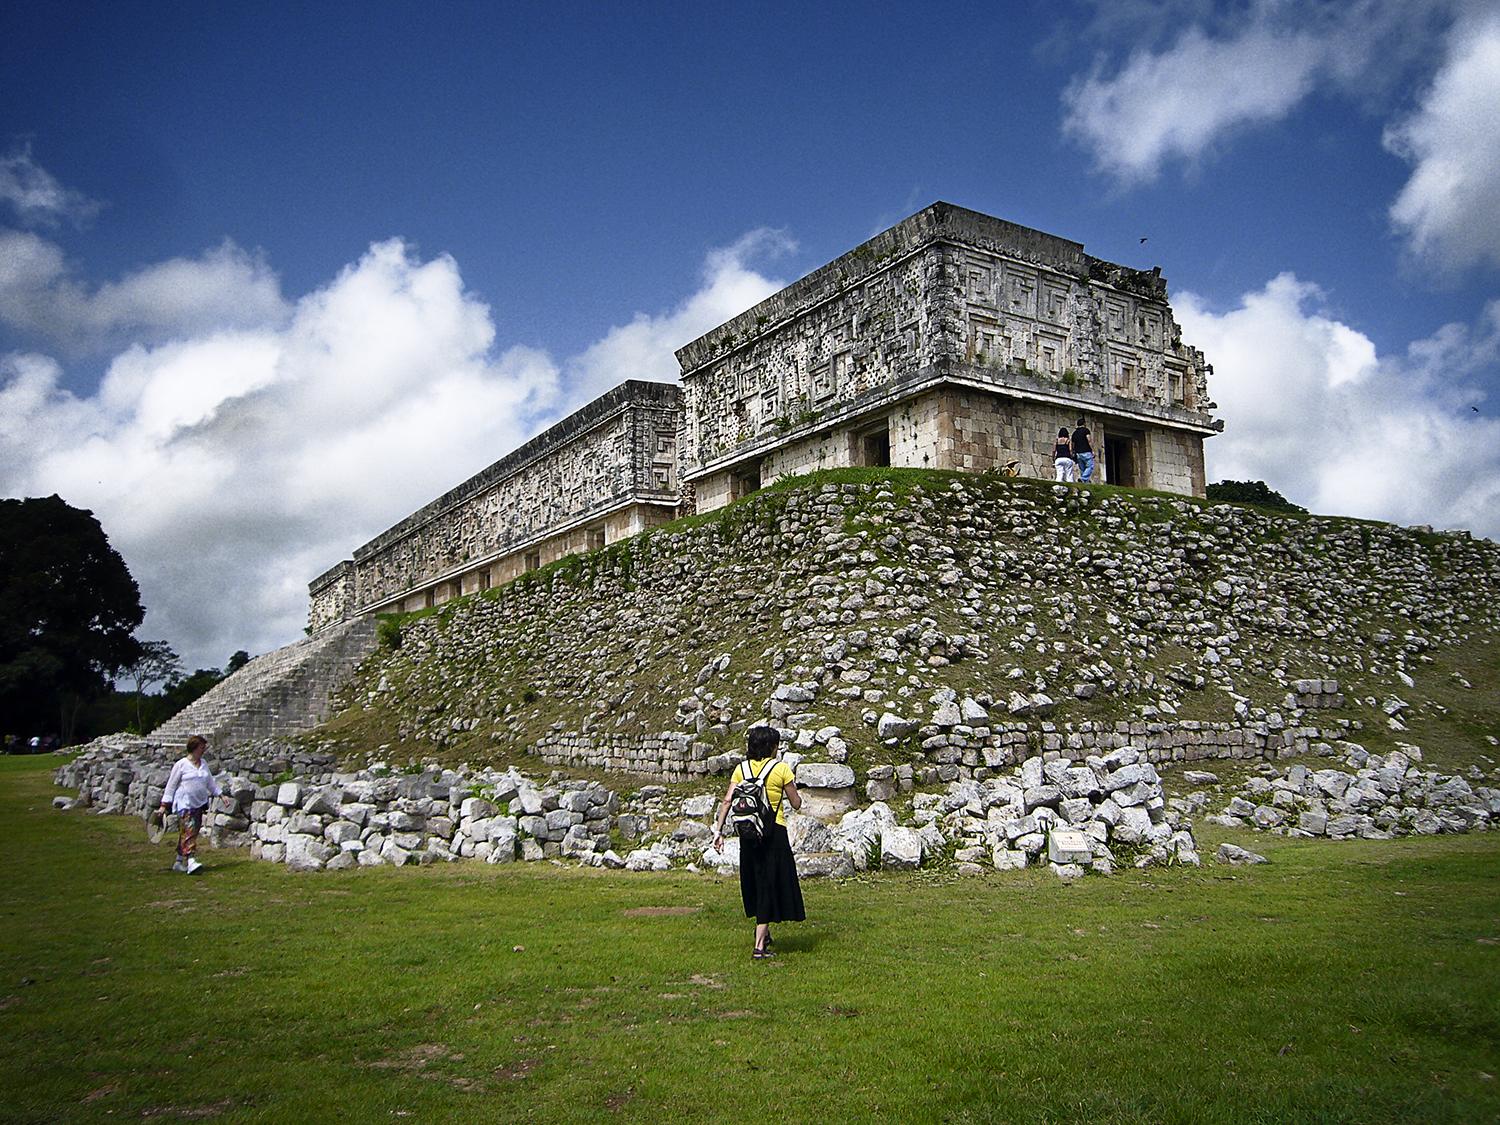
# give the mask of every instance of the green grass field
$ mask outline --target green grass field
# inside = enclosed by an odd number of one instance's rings
[[[1500,835],[1336,844],[1240,838],[1273,858],[1265,868],[1133,872],[1065,887],[1045,871],[966,880],[939,874],[807,884],[810,922],[781,931],[779,960],[753,964],[734,883],[689,874],[633,875],[529,865],[364,870],[300,876],[234,852],[206,852],[209,868],[196,880],[168,873],[169,847],[148,845],[137,820],[53,811],[48,759],[0,759],[0,1119],[17,1120],[417,1121],[779,1120],[1261,1122],[1497,1121],[1500,1109]],[[1219,837],[1200,833],[1206,855]]]

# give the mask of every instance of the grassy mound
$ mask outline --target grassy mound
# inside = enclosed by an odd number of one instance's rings
[[[920,470],[856,469],[785,481],[718,512],[684,520],[592,554],[570,557],[498,588],[383,624],[385,644],[348,693],[344,711],[320,734],[351,756],[520,764],[549,733],[568,730],[602,738],[678,730],[712,750],[736,747],[746,724],[767,719],[807,733],[837,727],[853,765],[923,759],[919,736],[883,744],[873,724],[887,709],[925,723],[942,688],[979,699],[994,722],[1029,721],[1042,733],[1041,714],[1011,714],[1015,694],[1049,696],[1053,725],[1199,721],[1269,727],[1313,721],[1379,751],[1412,741],[1443,767],[1485,765],[1500,723],[1500,549],[1484,540],[1100,486],[1070,486]],[[1338,679],[1344,705],[1303,715],[1286,698],[1297,679]],[[780,708],[772,698],[780,685],[810,685],[814,701]],[[1402,703],[1393,727],[1386,706]]]

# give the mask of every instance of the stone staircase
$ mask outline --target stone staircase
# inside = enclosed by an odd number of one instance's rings
[[[330,695],[376,647],[376,620],[372,617],[358,618],[321,630],[317,634],[254,659],[148,735],[150,743],[180,747],[193,733],[205,736],[218,757],[231,745],[253,739],[289,735],[310,729],[328,717]]]

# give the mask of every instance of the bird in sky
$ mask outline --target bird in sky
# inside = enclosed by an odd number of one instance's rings
[[[1138,240],[1140,244],[1144,244],[1148,241],[1148,237],[1142,237]]]

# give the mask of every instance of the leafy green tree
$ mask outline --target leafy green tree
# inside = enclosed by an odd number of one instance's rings
[[[225,673],[226,677],[233,674],[246,665],[250,660],[250,656],[246,650],[238,650],[231,655],[225,669]]]
[[[1255,504],[1259,506],[1294,512],[1307,512],[1304,507],[1294,504],[1280,493],[1272,489],[1263,481],[1242,481],[1227,480],[1208,484],[1206,488],[1207,498],[1211,500]]]
[[[141,699],[146,689],[155,684],[167,682],[181,676],[181,665],[179,657],[166,641],[145,641],[140,644],[139,654],[124,670],[124,676],[135,683],[136,729],[144,733],[141,710]]]
[[[72,507],[56,497],[0,500],[0,715],[21,734],[57,731],[65,743],[70,741],[78,711],[86,700],[104,690],[109,680],[138,656],[139,644],[132,635],[144,617],[137,584],[91,512]]]

